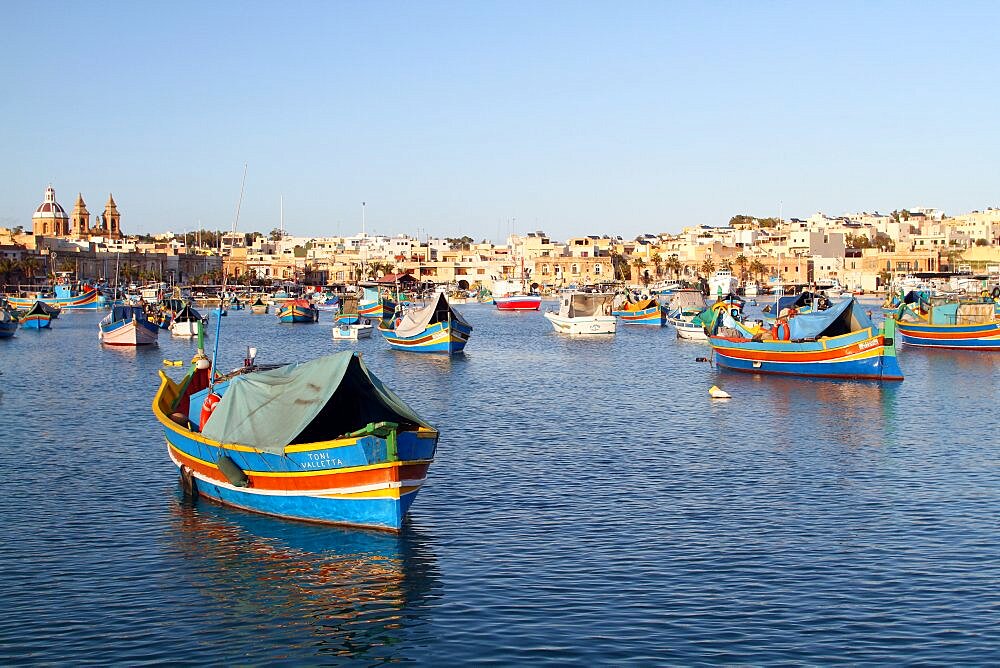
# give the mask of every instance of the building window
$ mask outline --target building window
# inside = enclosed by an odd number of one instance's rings
[[[593,271],[595,275],[600,275],[602,272],[602,266],[600,263],[596,263],[593,268]]]
[[[574,276],[579,274],[579,266],[575,263],[571,265],[571,272]]]

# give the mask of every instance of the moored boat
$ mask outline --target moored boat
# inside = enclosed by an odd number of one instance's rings
[[[541,297],[537,295],[510,295],[501,297],[494,297],[493,301],[498,310],[504,311],[527,310],[539,310],[541,303]]]
[[[278,309],[277,316],[280,323],[314,323],[319,321],[319,312],[311,303],[304,299],[295,299],[284,302]]]
[[[698,290],[687,289],[677,291],[671,300],[666,318],[668,323],[674,327],[678,338],[689,340],[708,341],[708,336],[703,321],[700,317],[708,307],[703,294]]]
[[[205,321],[202,315],[189,304],[187,304],[173,316],[169,329],[172,336],[191,338],[197,336],[199,328],[204,325]]]
[[[112,307],[111,312],[100,321],[99,328],[99,339],[104,345],[131,346],[149,345],[157,342],[159,327],[148,320],[144,308],[136,306],[121,306],[117,305]]]
[[[623,324],[637,324],[658,326],[663,327],[666,323],[666,309],[654,298],[646,298],[633,302],[627,301],[616,310],[613,310],[612,315],[620,317]]]
[[[921,302],[913,309],[905,302],[900,305],[893,317],[903,344],[908,346],[989,352],[1000,351],[1000,318],[996,313],[996,305],[990,297],[979,301],[955,301],[931,298]]]
[[[8,338],[14,336],[19,324],[19,318],[13,308],[8,307],[5,301],[0,296],[0,338]]]
[[[426,476],[435,454],[438,433],[377,379],[356,353],[344,352],[265,371],[250,366],[210,386],[207,359],[194,364],[180,384],[161,372],[160,386],[153,401],[153,412],[163,428],[169,457],[179,469],[186,492],[259,513],[306,521],[357,526],[398,531]]]
[[[804,313],[777,320],[771,330],[755,332],[731,319],[723,323],[726,310],[719,310],[709,340],[714,350],[716,363],[719,367],[743,372],[829,378],[864,379],[891,381],[904,379],[895,355],[894,321],[888,319],[881,328],[876,327],[858,302],[852,298],[841,301],[827,310]]]
[[[379,331],[392,349],[415,352],[455,354],[463,351],[474,329],[458,312],[451,308],[444,293],[437,293],[432,303],[422,307],[411,306],[391,318],[384,319],[379,325]]]
[[[336,340],[356,340],[370,337],[374,328],[367,320],[353,323],[345,323],[339,322],[335,323],[332,329],[332,338]]]
[[[99,306],[99,293],[97,287],[85,286],[80,290],[74,290],[70,285],[64,284],[55,285],[50,296],[45,296],[41,293],[35,293],[26,297],[9,297],[8,300],[14,308],[25,310],[29,309],[38,301],[53,307],[70,310],[96,310]]]
[[[267,314],[269,310],[269,304],[264,301],[261,295],[258,295],[255,301],[250,306],[252,314]]]
[[[617,319],[611,314],[614,296],[609,293],[570,292],[561,295],[558,312],[547,311],[543,316],[550,321],[556,333],[571,335],[615,334]]]
[[[374,286],[363,286],[363,293],[358,305],[357,313],[361,317],[366,317],[375,320],[379,320],[387,318],[394,312],[395,305],[392,301],[382,297],[379,288]]]
[[[41,329],[50,327],[52,317],[48,308],[42,301],[36,301],[20,318],[20,324],[23,329]]]

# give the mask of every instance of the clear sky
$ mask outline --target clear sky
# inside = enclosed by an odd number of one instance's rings
[[[553,1],[379,2],[6,2],[0,27],[0,226],[28,225],[50,182],[68,212],[80,191],[95,215],[113,191],[126,233],[232,227],[245,162],[249,170],[238,229],[267,231],[278,226],[283,195],[286,230],[302,236],[360,232],[364,200],[368,231],[498,239],[510,231],[544,230],[551,236],[677,231],[686,224],[723,224],[734,214],[801,216],[931,205],[952,213],[1000,205],[1000,3],[836,2],[619,2]]]

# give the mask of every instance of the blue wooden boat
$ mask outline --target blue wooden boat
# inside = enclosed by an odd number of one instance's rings
[[[716,363],[721,368],[743,372],[829,378],[864,379],[895,381],[904,379],[895,355],[895,322],[889,319],[880,328],[875,326],[861,305],[852,297],[826,310],[799,314],[776,321],[771,330],[753,332],[720,309],[710,330],[709,341],[713,348]]]
[[[20,318],[21,327],[25,329],[41,329],[50,327],[52,316],[45,304],[37,300]]]
[[[97,310],[100,306],[100,296],[96,287],[85,286],[80,290],[74,290],[69,284],[55,285],[51,294],[35,293],[26,297],[9,297],[9,302],[13,307],[24,310],[30,309],[36,301],[40,301],[56,308],[72,310]]]
[[[640,324],[661,327],[666,325],[666,308],[662,306],[656,298],[646,298],[634,302],[628,301],[623,304],[616,310],[612,310],[612,315],[619,317],[624,324]]]
[[[434,302],[424,307],[411,307],[398,314],[393,318],[384,320],[379,325],[380,332],[392,349],[415,352],[455,354],[463,351],[474,329],[462,316],[452,309],[444,293],[438,293]]]
[[[980,300],[959,301],[931,298],[921,302],[915,307],[902,302],[894,315],[902,344],[907,346],[988,352],[1000,351],[1000,319],[997,315],[994,300],[988,297]]]
[[[396,307],[395,303],[388,299],[382,297],[378,287],[370,286],[364,286],[362,296],[358,305],[358,315],[361,317],[377,320],[388,318],[394,311]]]
[[[296,299],[286,301],[279,307],[277,315],[280,323],[313,323],[318,322],[319,316],[319,311],[305,299]]]
[[[255,512],[306,521],[360,526],[397,532],[426,478],[435,454],[438,433],[368,370],[357,353],[343,352],[302,363],[262,371],[251,365],[209,386],[208,360],[193,364],[183,381],[176,382],[160,371],[160,384],[152,409],[162,427],[169,456],[180,472],[182,482],[189,493]]]

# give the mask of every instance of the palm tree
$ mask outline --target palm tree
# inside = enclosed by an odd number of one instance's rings
[[[0,274],[3,278],[3,284],[5,285],[9,283],[10,277],[18,268],[19,263],[15,260],[11,258],[0,258]]]
[[[662,270],[663,260],[659,253],[660,252],[654,252],[651,257],[651,260],[655,268],[656,279],[659,279],[662,274]]]
[[[34,276],[40,265],[39,259],[32,257],[26,257],[19,261],[18,267],[24,279],[29,282],[34,283]]]
[[[731,273],[733,267],[732,263],[729,259],[725,259],[720,263],[720,268],[723,270],[730,271]]]
[[[735,259],[735,264],[738,268],[740,272],[740,277],[741,283],[745,282],[747,265],[749,264],[749,260],[741,252]]]
[[[666,269],[673,272],[675,281],[678,280],[683,267],[677,255],[671,255],[666,262]]]
[[[715,265],[711,258],[706,258],[703,262],[700,268],[701,273],[707,276],[712,274],[715,270]]]
[[[643,270],[646,265],[645,261],[640,257],[638,257],[633,260],[632,264],[636,269],[636,278],[643,281],[644,283],[648,284],[648,277]]]
[[[755,258],[751,263],[750,261],[749,269],[752,275],[759,281],[766,270],[766,268],[760,260]]]

